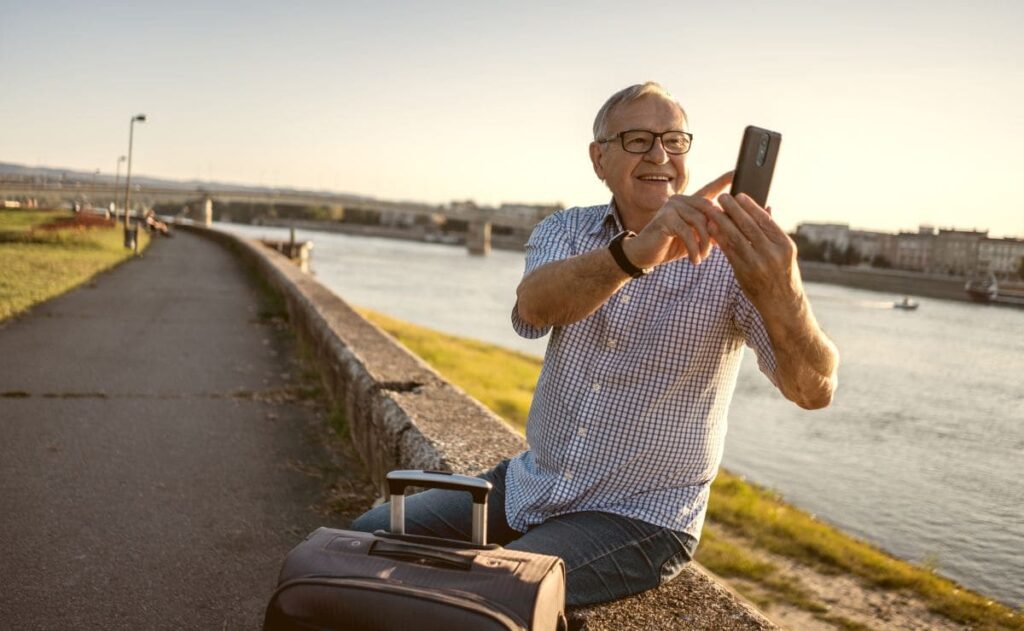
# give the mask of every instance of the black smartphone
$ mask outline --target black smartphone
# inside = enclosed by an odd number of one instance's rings
[[[744,192],[762,207],[766,207],[768,194],[781,141],[781,133],[753,126],[747,126],[744,132],[730,193],[734,196]]]

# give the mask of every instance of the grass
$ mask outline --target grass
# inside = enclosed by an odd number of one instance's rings
[[[1024,630],[1024,615],[935,574],[931,569],[900,561],[784,502],[778,495],[722,469],[713,484],[707,522],[696,558],[719,576],[755,582],[762,593],[749,595],[762,606],[781,601],[811,612],[823,620],[848,629],[863,628],[858,623],[826,614],[827,608],[816,601],[798,581],[780,574],[780,570],[757,553],[761,549],[807,564],[824,573],[853,575],[868,587],[906,592],[920,599],[929,609],[954,621],[977,629]],[[361,313],[435,368],[440,373],[523,432],[533,389],[542,364],[541,359],[480,342],[433,331],[361,308]]]
[[[71,216],[68,211],[46,211],[0,210],[0,321],[13,317],[41,302],[57,296],[87,281],[100,272],[113,266],[131,256],[131,252],[123,247],[123,234],[120,227],[79,229],[37,230],[32,228]],[[148,246],[148,235],[140,230],[139,237],[140,250]]]

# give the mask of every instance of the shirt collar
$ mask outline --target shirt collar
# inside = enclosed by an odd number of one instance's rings
[[[613,230],[613,235],[620,233],[624,230],[623,225],[613,197],[600,221],[596,222],[590,232],[591,235],[597,235],[603,232],[609,225]]]

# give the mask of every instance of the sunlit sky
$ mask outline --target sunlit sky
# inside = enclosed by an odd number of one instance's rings
[[[0,161],[114,173],[118,156],[127,152],[129,118],[145,112],[150,121],[136,128],[133,173],[153,176],[309,188],[410,200],[590,204],[606,202],[610,195],[594,175],[587,156],[593,116],[609,94],[627,85],[649,79],[661,82],[686,105],[695,139],[691,154],[691,191],[734,165],[742,128],[751,123],[780,131],[784,136],[770,202],[784,228],[802,221],[839,222],[879,230],[915,229],[920,224],[986,229],[994,236],[1024,236],[1024,201],[1019,192],[1024,156],[1024,3],[916,1],[802,2],[461,2],[114,2],[0,0]]]

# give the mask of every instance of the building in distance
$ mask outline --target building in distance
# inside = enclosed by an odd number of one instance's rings
[[[990,238],[987,230],[942,228],[923,225],[915,232],[890,233],[851,229],[848,224],[826,223],[800,223],[797,228],[796,235],[802,258],[851,265],[863,265],[961,277],[994,276],[1001,279],[1024,279],[1024,238]]]

